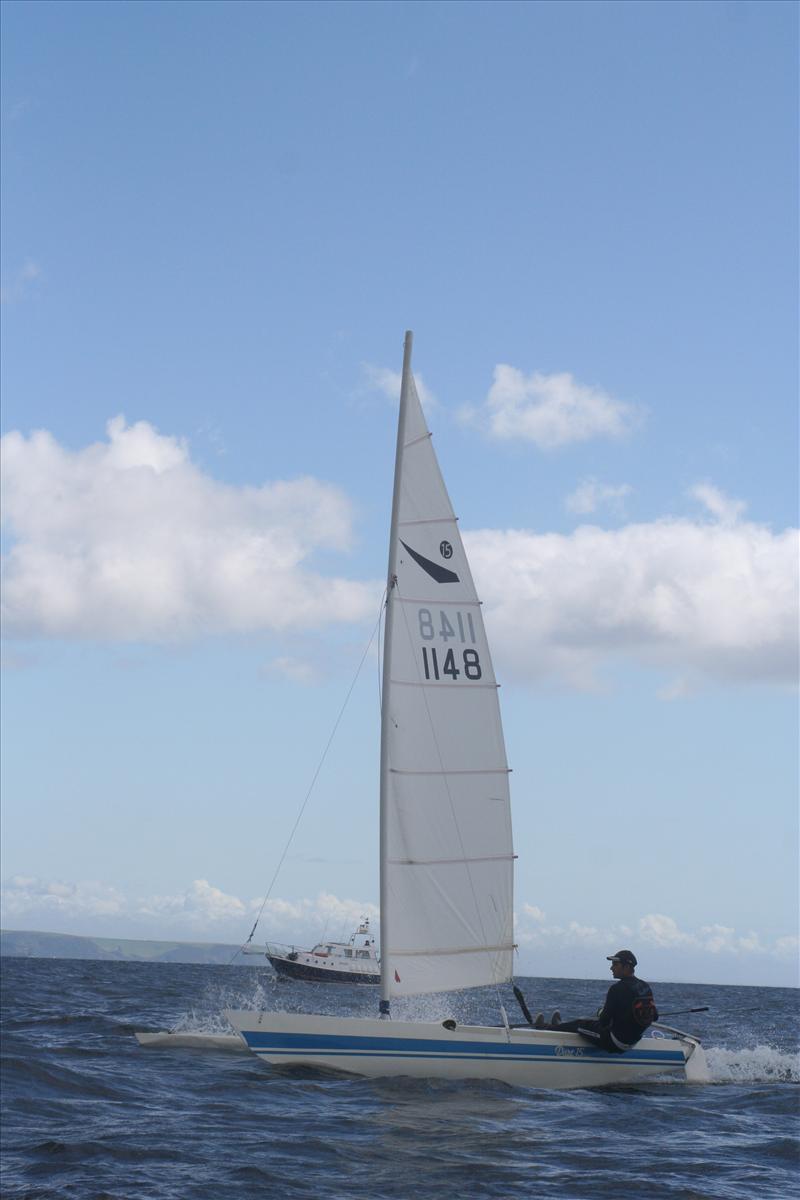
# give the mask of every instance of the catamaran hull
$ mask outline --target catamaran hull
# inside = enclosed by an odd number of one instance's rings
[[[277,973],[287,978],[328,983],[366,984],[375,985],[380,984],[380,974],[353,971],[339,970],[335,968],[319,968],[276,955],[267,954],[267,958]]]
[[[498,1027],[458,1026],[451,1032],[440,1024],[327,1017],[276,1012],[228,1011],[225,1015],[255,1055],[271,1064],[292,1064],[334,1069],[372,1077],[395,1075],[457,1079],[493,1079],[517,1086],[551,1088],[581,1088],[633,1082],[667,1074],[690,1080],[694,1078],[686,1066],[697,1055],[695,1070],[702,1065],[703,1049],[692,1039],[646,1038],[626,1054],[609,1054],[590,1045],[577,1034]]]

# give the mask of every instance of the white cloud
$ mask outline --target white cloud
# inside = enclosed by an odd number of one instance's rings
[[[402,377],[400,372],[387,368],[363,362],[362,369],[368,388],[379,391],[392,402],[399,404]],[[437,405],[436,398],[425,383],[421,375],[414,371],[414,381],[419,399],[424,410],[429,414]]]
[[[1,892],[4,926],[56,932],[201,941],[222,940],[241,945],[262,908],[263,897],[240,898],[200,878],[180,892],[144,896],[128,895],[101,881],[47,881],[18,874],[4,883]],[[516,942],[538,974],[545,962],[588,977],[605,972],[605,957],[621,946],[630,946],[654,978],[657,968],[687,979],[682,971],[735,981],[730,971],[747,972],[750,962],[786,964],[778,982],[791,977],[797,960],[798,937],[788,935],[768,940],[752,929],[740,934],[733,927],[710,923],[691,930],[681,929],[673,917],[660,913],[649,913],[630,924],[611,922],[604,926],[572,920],[549,922],[540,906],[523,901],[516,916]],[[268,941],[307,946],[325,937],[346,938],[363,918],[368,916],[377,935],[379,930],[379,910],[375,903],[321,892],[315,896],[297,899],[273,898],[265,903],[253,940],[256,946]]]
[[[791,939],[778,939],[772,947],[766,946],[756,932],[751,930],[746,934],[737,934],[735,928],[719,924],[702,925],[695,933],[681,930],[673,918],[660,914],[649,914],[638,921],[638,938],[641,943],[662,948],[682,947],[716,955],[766,954],[781,957],[782,941]]]
[[[7,635],[166,641],[219,632],[280,631],[283,635],[373,617],[381,584],[321,575],[311,566],[317,548],[349,549],[354,516],[343,492],[309,477],[246,488],[219,483],[193,464],[185,441],[161,434],[145,421],[128,427],[120,416],[108,424],[108,440],[74,452],[61,447],[49,433],[9,433],[2,440],[3,514],[11,536],[5,564],[3,623]],[[608,530],[585,524],[569,534],[541,534],[526,530],[486,530],[464,533],[501,674],[527,681],[550,675],[579,688],[597,686],[598,671],[606,659],[625,657],[669,672],[660,695],[677,700],[706,679],[794,682],[797,669],[798,531],[777,532],[739,518],[745,506],[706,482],[691,490],[706,510],[700,519],[670,518]],[[286,653],[269,668],[300,681],[308,679],[307,657]]]
[[[375,904],[346,898],[342,899],[328,892],[321,892],[315,897],[292,901],[273,899],[267,900],[259,925],[259,937],[272,940],[298,941],[305,930],[316,931],[312,936],[318,936],[321,928],[328,928],[332,931],[330,936],[337,936],[341,930],[346,929],[348,935],[362,918],[367,917],[377,925],[380,911]],[[252,900],[251,905],[257,912],[261,905],[261,900]]]
[[[244,920],[249,909],[243,901],[211,885],[206,879],[194,880],[184,894],[151,896],[134,902],[132,907],[137,915],[155,916],[165,919],[168,924],[177,923],[199,928],[204,928],[221,923]]]
[[[594,512],[603,504],[609,504],[618,510],[623,508],[622,502],[633,490],[629,484],[611,485],[605,485],[593,478],[587,478],[580,483],[577,489],[566,498],[565,503],[567,510],[579,514],[586,514]]]
[[[796,963],[800,949],[800,939],[796,936],[787,936],[778,938],[775,944],[775,951],[778,956],[785,957],[791,961]]]
[[[473,412],[472,417],[488,424],[488,430],[493,437],[506,440],[516,439],[532,442],[543,449],[551,449],[574,442],[581,442],[598,437],[620,438],[629,433],[640,419],[640,410],[635,406],[616,399],[600,388],[579,383],[569,372],[548,374],[535,372],[527,376],[520,370],[507,364],[499,364],[495,367],[493,381],[487,397],[485,409],[479,414]]]
[[[113,918],[119,936],[147,936],[224,937],[234,941],[245,938],[262,907],[263,897],[244,899],[226,892],[204,879],[196,879],[182,892],[138,896],[122,894],[118,889],[97,881],[63,882],[16,875],[3,884],[1,895],[4,921],[16,926],[70,932],[74,929],[90,931],[90,921]],[[316,897],[293,900],[274,898],[267,901],[260,918],[256,939],[299,943],[318,939],[326,928],[336,937],[344,929],[348,935],[364,916],[378,923],[378,909],[374,904],[321,892]]]
[[[308,563],[317,548],[347,550],[351,544],[353,515],[349,500],[339,489],[308,477],[254,487],[235,487],[215,481],[192,463],[185,441],[162,434],[144,420],[128,427],[119,416],[107,424],[108,440],[75,452],[65,449],[45,430],[27,437],[13,431],[2,438],[3,514],[14,541],[5,561],[4,625],[8,635],[104,638],[123,640],[168,640],[206,633],[298,629],[360,619],[373,613],[380,585],[318,575]]]
[[[18,920],[32,913],[41,915],[43,919],[69,919],[87,917],[121,916],[125,914],[128,904],[122,893],[115,888],[97,881],[64,882],[59,880],[47,882],[31,876],[14,875],[3,888],[1,894],[4,920]]]
[[[797,675],[798,635],[798,530],[775,533],[762,525],[667,518],[650,523],[628,525],[613,531],[585,525],[568,535],[488,530],[464,535],[479,591],[485,601],[487,624],[501,670],[525,680],[551,674],[579,687],[595,687],[598,666],[612,656],[626,656],[644,664],[668,669],[683,678],[669,693],[672,698],[689,689],[687,675],[699,679],[795,682]]]
[[[640,957],[644,952],[652,960],[654,951],[679,951],[693,955],[698,953],[738,957],[755,954],[780,959],[796,955],[798,941],[797,937],[780,937],[770,944],[751,929],[745,934],[738,934],[735,928],[716,924],[703,925],[692,931],[682,930],[674,918],[660,913],[648,913],[637,920],[635,931],[627,924],[612,924],[605,927],[583,924],[573,919],[565,924],[547,923],[541,910],[534,905],[523,904],[516,921],[516,937],[521,947],[531,949],[581,947],[606,955],[613,952],[620,946],[630,945]]]
[[[746,502],[728,497],[720,489],[707,482],[696,484],[688,493],[700,501],[714,517],[724,524],[733,524],[737,522],[747,508]]]
[[[641,940],[646,943],[662,947],[692,944],[697,944],[697,939],[692,936],[681,931],[673,918],[662,914],[648,914],[640,919],[638,923],[638,933]]]

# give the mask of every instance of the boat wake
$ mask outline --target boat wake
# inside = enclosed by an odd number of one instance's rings
[[[800,1052],[791,1053],[783,1052],[768,1045],[762,1044],[750,1049],[743,1048],[734,1050],[712,1047],[706,1048],[706,1056],[712,1083],[800,1083]]]
[[[165,1030],[145,1031],[135,1031],[135,1037],[141,1046],[151,1048],[182,1048],[247,1052],[247,1046],[242,1038],[231,1026],[223,1014],[225,1008],[247,1005],[261,1009],[268,1007],[266,990],[259,982],[246,993],[230,988],[208,988],[201,1005],[182,1015]]]

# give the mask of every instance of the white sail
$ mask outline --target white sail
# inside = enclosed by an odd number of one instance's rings
[[[391,581],[384,662],[382,850],[382,953],[384,997],[450,990],[506,981],[512,977],[513,937],[513,856],[507,764],[495,678],[478,599],[456,521],[408,365],[409,341],[404,378],[390,561]]]

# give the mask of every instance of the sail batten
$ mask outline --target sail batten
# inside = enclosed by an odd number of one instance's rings
[[[462,775],[509,774],[511,769],[505,766],[499,767],[487,767],[461,770],[447,769],[410,769],[398,767],[390,767],[391,774],[426,776],[441,775],[451,775],[455,776]],[[500,798],[492,797],[487,797],[492,800]]]
[[[515,943],[498,945],[483,945],[472,947],[440,947],[428,949],[417,948],[413,949],[398,949],[393,952],[398,957],[410,957],[418,955],[435,956],[443,957],[487,952],[508,951],[512,952],[517,948]]]
[[[419,687],[423,688],[427,687],[436,686],[435,682],[428,680],[414,680],[392,679],[390,681],[393,686],[404,687]],[[477,686],[474,690],[480,690],[481,687],[485,689],[497,690],[500,685],[494,682],[487,682]],[[439,681],[439,690],[443,690],[447,689],[449,685]]]
[[[458,521],[458,518],[444,517],[436,517],[434,518],[422,518],[414,520],[410,520],[399,522],[399,527],[406,527],[427,525],[447,523],[454,519]]]
[[[511,978],[513,957],[513,857],[507,763],[494,673],[481,610],[456,519],[441,473],[406,356],[404,366],[392,523],[384,664],[382,759],[382,998],[500,983]]]
[[[512,854],[500,854],[496,855],[478,855],[466,857],[462,856],[452,858],[404,859],[389,859],[391,865],[409,866],[454,865],[469,863],[506,861],[511,860],[516,856]]]

